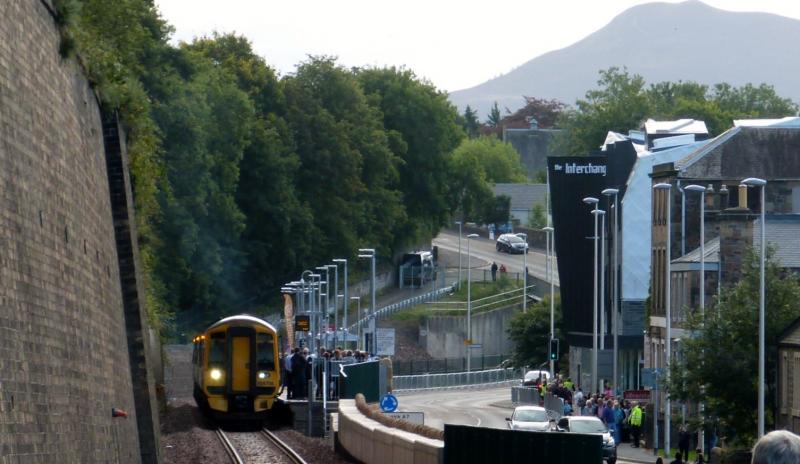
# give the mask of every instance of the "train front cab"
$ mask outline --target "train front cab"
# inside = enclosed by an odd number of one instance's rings
[[[268,329],[257,325],[239,326],[226,324],[210,329],[201,339],[198,351],[207,361],[201,360],[198,375],[205,405],[212,416],[219,418],[260,419],[267,417],[274,404],[280,385],[280,372],[278,368],[276,334]]]

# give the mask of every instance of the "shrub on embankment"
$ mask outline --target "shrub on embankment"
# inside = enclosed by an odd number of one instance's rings
[[[385,426],[395,428],[431,439],[444,440],[444,432],[440,430],[424,425],[413,424],[401,419],[392,418],[383,414],[375,404],[370,405],[366,401],[364,396],[360,393],[355,396],[355,403],[358,410],[365,416],[380,423]]]

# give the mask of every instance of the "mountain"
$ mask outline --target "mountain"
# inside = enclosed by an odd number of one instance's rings
[[[642,75],[648,84],[664,81],[695,81],[707,84],[726,82],[735,85],[768,83],[774,86],[779,95],[800,101],[800,86],[797,79],[800,74],[800,21],[772,14],[732,12],[717,9],[695,0],[680,3],[650,3],[630,8],[613,19],[608,25],[570,46],[538,56],[508,73],[471,88],[452,92],[449,99],[462,110],[468,103],[484,117],[494,102],[513,111],[523,105],[522,95],[548,99],[553,98],[569,104],[584,96],[586,91],[595,88],[599,70],[615,66],[626,66],[630,72]]]

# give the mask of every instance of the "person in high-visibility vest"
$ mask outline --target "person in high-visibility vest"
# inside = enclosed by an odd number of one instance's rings
[[[641,429],[643,414],[642,410],[637,401],[634,404],[629,417],[629,422],[631,427],[631,431],[633,435],[633,440],[632,447],[639,447],[639,444]]]

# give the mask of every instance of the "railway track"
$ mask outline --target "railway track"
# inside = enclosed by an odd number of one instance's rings
[[[273,433],[265,429],[255,432],[224,432],[221,428],[217,428],[217,434],[233,464],[308,464],[301,456]]]

